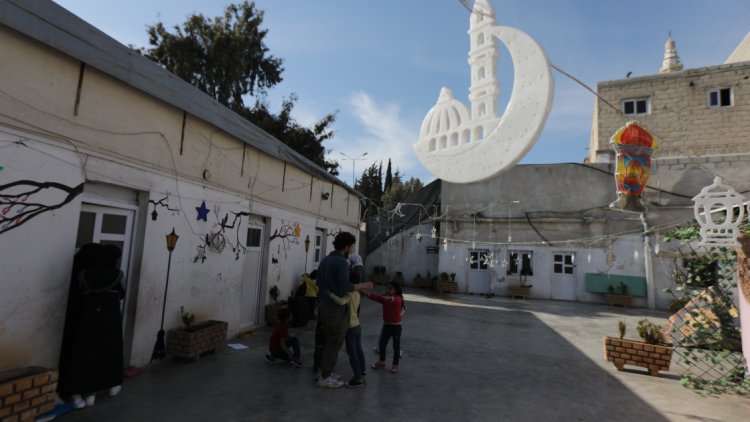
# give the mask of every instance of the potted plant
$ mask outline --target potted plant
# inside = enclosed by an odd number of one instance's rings
[[[195,323],[195,315],[190,312],[185,312],[184,307],[180,307],[181,318],[185,326],[169,330],[167,340],[167,354],[173,357],[195,361],[203,354],[207,352],[216,352],[220,350],[227,336],[228,323],[224,321],[208,320]]]
[[[622,371],[625,364],[646,368],[651,376],[658,376],[658,371],[668,371],[670,366],[673,348],[662,341],[662,328],[646,319],[638,321],[637,330],[643,341],[624,339],[626,328],[623,320],[618,323],[620,338],[604,337],[605,358],[609,361],[613,362],[618,371]]]
[[[628,292],[628,285],[621,281],[617,287],[610,285],[608,287],[608,291],[605,295],[605,299],[610,306],[614,306],[616,305],[626,307],[630,306],[632,301],[632,296]]]
[[[273,303],[267,304],[265,308],[265,319],[268,326],[275,324],[277,317],[278,310],[287,305],[284,301],[279,302],[278,299],[280,295],[280,290],[276,284],[269,289],[269,295],[273,301]]]
[[[441,272],[437,284],[437,291],[443,293],[441,292],[457,293],[457,282],[449,280],[449,275],[445,272]]]

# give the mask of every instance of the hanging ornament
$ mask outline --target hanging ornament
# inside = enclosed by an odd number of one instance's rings
[[[634,252],[633,256],[635,261],[638,261],[639,259],[639,252],[638,250],[634,250]]]
[[[651,156],[658,143],[655,137],[635,121],[631,121],[617,131],[610,141],[616,152],[616,182],[618,199],[611,203],[609,207],[616,210],[641,213],[646,212],[646,208],[641,199],[642,194],[650,175],[650,168]]]
[[[202,203],[200,207],[196,207],[197,215],[197,220],[200,220],[207,221],[207,216],[210,211],[206,206],[206,205],[205,201],[202,201]]]
[[[443,240],[443,247],[445,252],[449,251],[448,250],[448,240],[449,239],[445,238]]]
[[[693,208],[695,218],[701,227],[700,232],[701,237],[700,246],[732,247],[739,247],[740,245],[737,239],[739,234],[739,225],[744,219],[745,210],[743,205],[744,197],[738,193],[731,186],[725,185],[720,177],[715,177],[712,185],[703,188],[699,194],[692,198],[695,204]]]
[[[155,206],[154,209],[151,214],[152,221],[156,221],[158,216],[158,211],[157,213]]]
[[[587,257],[587,262],[590,264],[592,261],[592,256],[590,251],[589,250]]]
[[[434,239],[436,238],[436,234],[437,230],[435,226],[433,226],[431,230],[431,238]]]
[[[656,256],[657,255],[660,253],[660,244],[657,242],[654,248],[654,252]]]
[[[418,232],[418,233],[415,234],[415,237],[417,241],[421,242],[422,236],[422,234]]]

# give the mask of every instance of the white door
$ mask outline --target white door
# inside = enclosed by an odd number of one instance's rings
[[[259,310],[260,312],[259,302],[262,296],[260,291],[261,287],[262,262],[264,240],[263,235],[265,226],[262,219],[255,218],[251,218],[248,225],[247,236],[245,245],[247,249],[245,253],[243,268],[243,276],[242,289],[240,297],[240,327],[244,329],[256,325],[260,319]]]
[[[552,298],[560,300],[576,300],[576,294],[575,261],[575,254],[571,252],[555,252],[553,255],[553,272],[551,281],[552,285]]]
[[[313,270],[317,270],[320,262],[325,256],[325,232],[320,229],[316,229],[315,236],[315,246],[313,264],[311,271]]]
[[[76,244],[76,252],[84,245],[90,243],[99,243],[105,245],[114,245],[120,248],[122,254],[118,264],[124,275],[123,280],[123,286],[127,293],[130,279],[129,274],[130,257],[132,245],[132,236],[136,210],[124,208],[82,203],[81,207]],[[123,301],[121,311],[126,315],[124,311],[127,307],[128,298],[134,296],[126,293],[126,297]],[[133,322],[124,318],[123,325],[123,332],[126,332],[126,327]]]
[[[470,293],[481,294],[485,294],[489,293],[490,273],[488,263],[489,250],[470,250],[469,256],[468,291]]]

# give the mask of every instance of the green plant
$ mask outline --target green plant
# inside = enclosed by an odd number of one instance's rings
[[[624,338],[626,331],[626,326],[625,322],[621,320],[621,321],[618,322],[619,338],[622,339]]]
[[[442,281],[446,282],[449,280],[449,276],[448,273],[444,272],[441,272],[439,276],[441,282]]]
[[[269,291],[269,294],[274,301],[274,303],[278,303],[278,298],[280,294],[280,289],[278,288],[279,287],[275,285],[271,287]]]
[[[637,331],[640,336],[646,343],[651,344],[659,344],[662,339],[662,333],[660,325],[655,324],[647,319],[643,319],[638,322]]]
[[[450,273],[450,277],[451,281],[455,281],[456,273]]]

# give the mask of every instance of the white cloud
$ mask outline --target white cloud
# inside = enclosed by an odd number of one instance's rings
[[[424,181],[428,174],[418,161],[412,146],[418,135],[418,123],[405,120],[399,104],[393,103],[380,103],[365,91],[358,91],[351,94],[347,100],[356,119],[363,126],[362,131],[352,139],[340,140],[335,150],[356,158],[367,151],[367,160],[357,163],[358,178],[363,168],[375,162],[382,160],[384,167],[390,157],[394,169],[398,168],[406,177],[418,177]],[[350,162],[339,157],[330,157],[339,160],[342,165],[342,175],[348,175],[348,167]],[[365,162],[365,166],[360,165]]]

